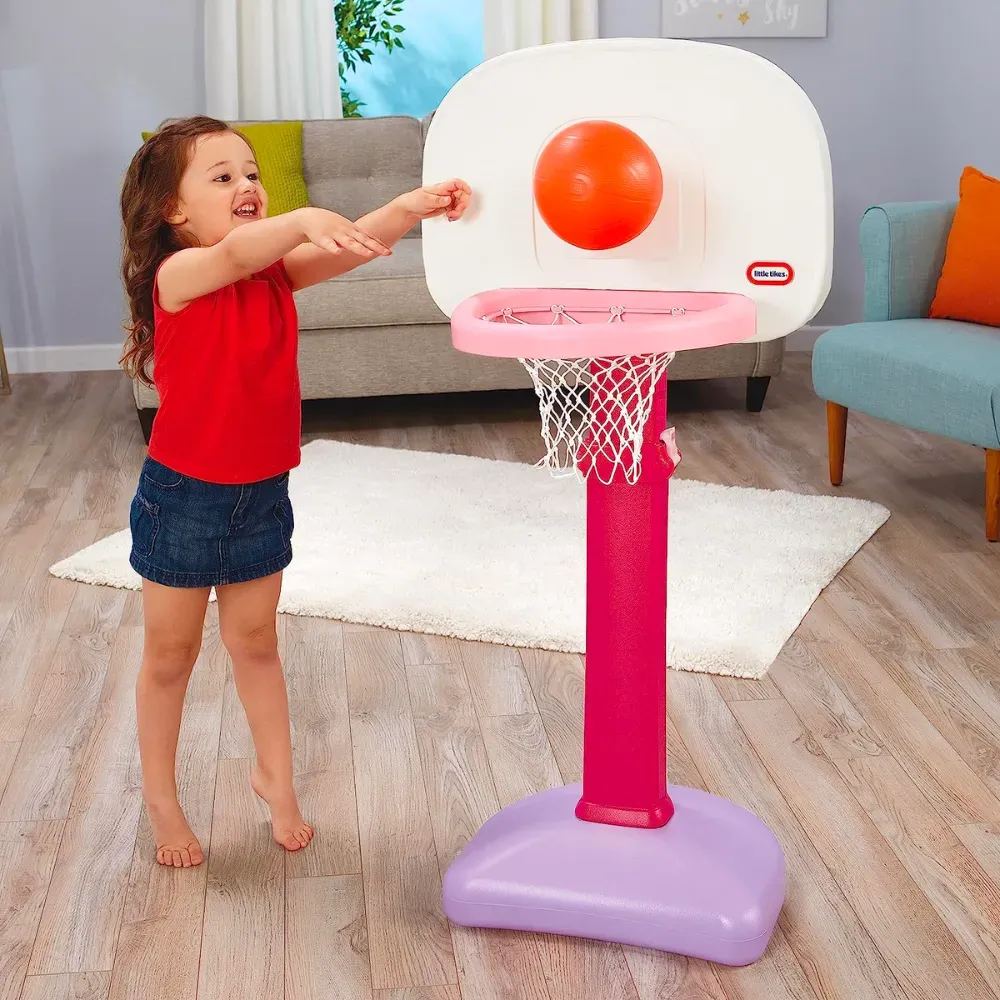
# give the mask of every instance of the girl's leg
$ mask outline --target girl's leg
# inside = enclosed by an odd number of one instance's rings
[[[280,573],[260,580],[217,588],[220,618],[220,633],[233,662],[234,680],[252,732],[257,759],[251,778],[254,790],[270,807],[274,840],[288,850],[295,851],[309,843],[313,829],[302,819],[293,785],[292,755],[286,686],[277,647],[276,614],[282,579]]]
[[[143,794],[157,850],[157,863],[179,867],[198,865],[203,859],[202,849],[186,820],[178,802],[175,771],[177,743],[186,688],[201,646],[205,616],[210,590],[167,587],[143,580],[144,650],[136,691],[138,732],[142,771]]]

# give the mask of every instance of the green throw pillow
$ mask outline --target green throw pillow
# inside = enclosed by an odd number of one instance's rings
[[[303,173],[302,158],[302,121],[281,121],[233,126],[246,137],[255,150],[262,183],[268,195],[268,215],[272,217],[310,205]],[[143,141],[147,140],[153,132],[142,132]]]

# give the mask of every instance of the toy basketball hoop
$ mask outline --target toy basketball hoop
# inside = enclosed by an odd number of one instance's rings
[[[461,303],[452,314],[453,344],[457,349],[476,354],[518,358],[530,374],[540,405],[546,454],[540,463],[556,473],[571,471],[586,478],[592,474],[607,485],[620,472],[630,484],[638,481],[643,455],[644,431],[653,411],[654,397],[677,350],[721,345],[752,336],[755,326],[754,302],[740,295],[662,292],[610,292],[586,289],[534,289],[486,291]]]
[[[451,315],[453,345],[470,354],[518,358],[530,374],[540,404],[546,468],[587,481],[587,609],[583,782],[518,801],[487,822],[453,863],[444,878],[444,909],[455,923],[574,935],[649,947],[734,965],[754,962],[766,949],[785,896],[784,858],[778,841],[762,821],[734,803],[699,790],[668,785],[666,766],[666,640],[668,483],[681,458],[667,421],[667,371],[676,352],[788,334],[814,316],[829,289],[831,184],[827,147],[815,110],[793,82],[768,62],[729,47],[660,39],[588,41],[520,50],[487,62],[457,84],[434,116],[425,147],[425,177],[459,174],[471,184],[477,204],[457,226],[430,219],[423,238],[428,285],[439,306]],[[768,170],[790,170],[787,187],[759,183]],[[625,107],[609,106],[608,78],[621,81]],[[749,184],[745,196],[733,198],[734,164]],[[730,82],[735,106],[724,109],[717,99]],[[502,106],[487,115],[488,95],[505,94]],[[744,106],[737,98],[752,91],[757,98]]]

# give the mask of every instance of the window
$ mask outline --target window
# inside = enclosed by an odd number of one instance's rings
[[[369,117],[401,114],[422,117],[434,110],[455,82],[483,60],[483,27],[482,0],[335,0],[337,31],[341,60],[341,90],[345,117]]]

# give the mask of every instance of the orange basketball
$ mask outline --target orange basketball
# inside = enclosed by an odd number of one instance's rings
[[[641,234],[651,223],[661,203],[663,188],[661,168],[652,149],[632,130],[609,121],[593,120],[568,126],[551,139],[539,156],[534,175],[534,198],[542,218],[555,234],[571,245],[587,250],[602,250],[621,246]]]

